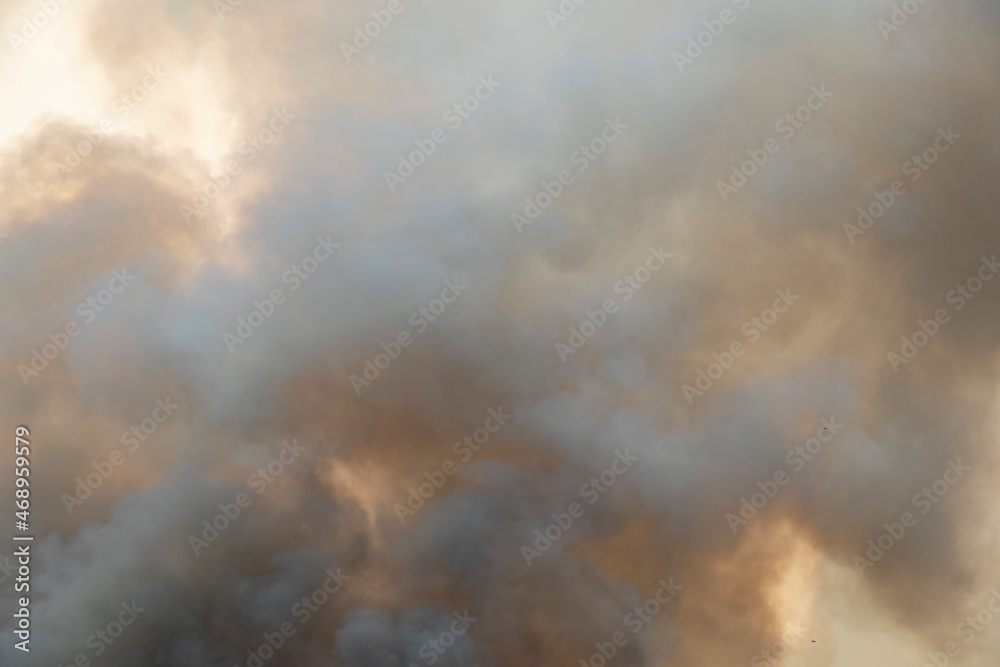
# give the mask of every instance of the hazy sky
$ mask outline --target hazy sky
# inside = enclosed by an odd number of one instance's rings
[[[14,649],[12,575],[2,569],[3,664],[204,666],[497,667],[508,665],[863,667],[940,664],[993,667],[1000,656],[1000,517],[997,486],[1000,293],[1000,6],[990,0],[621,2],[379,0],[361,3],[153,0],[0,2],[0,259],[4,424],[32,430],[32,654]],[[2,505],[14,513],[13,474],[0,479]],[[143,609],[127,627],[111,628],[127,605]]]

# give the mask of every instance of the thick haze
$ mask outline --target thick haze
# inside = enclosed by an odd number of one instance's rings
[[[954,641],[953,665],[993,667],[1000,656],[1000,613],[963,626],[999,591],[1000,278],[1000,111],[1000,5],[990,0],[783,2],[502,1],[278,2],[210,0],[68,0],[28,38],[23,28],[40,4],[0,0],[0,234],[2,422],[32,430],[32,653],[14,650],[12,574],[3,569],[1,665],[70,665],[81,653],[96,666],[254,667],[249,655],[286,621],[295,631],[262,664],[268,667],[603,666],[598,647],[625,633],[608,666],[920,667]],[[92,639],[134,601],[143,611],[106,650]],[[208,544],[204,528],[242,493],[251,502]],[[341,587],[303,621],[295,605],[332,579]],[[634,609],[667,588],[681,587],[638,631]],[[13,473],[0,478],[0,498],[13,527]],[[536,533],[555,523],[572,521],[546,549]],[[388,25],[354,47],[373,11]],[[441,654],[427,646],[460,626],[463,632]],[[900,537],[885,536],[907,511],[915,521]],[[881,536],[893,545],[877,560],[866,554]],[[399,160],[431,145],[412,173]],[[859,206],[884,215],[858,227]],[[439,481],[422,505],[407,497]],[[13,446],[0,459],[12,471]]]

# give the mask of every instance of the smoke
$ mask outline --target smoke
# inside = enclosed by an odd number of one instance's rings
[[[0,71],[6,88],[37,65],[37,86],[14,101],[0,157],[0,263],[5,423],[31,428],[32,655],[0,644],[3,664],[70,663],[207,666],[612,665],[915,665],[954,641],[969,667],[996,663],[995,625],[964,639],[956,627],[986,604],[997,584],[996,425],[998,209],[1000,16],[994,3],[670,3],[393,3],[337,8],[309,0],[272,5],[108,0],[86,8],[68,6]],[[98,125],[154,64],[170,75],[108,133]],[[109,627],[131,603],[144,610],[114,638]],[[165,396],[180,406],[162,422],[153,411]],[[664,580],[682,586],[669,603],[655,598]],[[32,8],[0,11],[13,31]],[[1,606],[13,611],[17,595],[5,585]],[[4,500],[15,496],[10,476],[0,484]],[[134,276],[120,291],[113,272]]]

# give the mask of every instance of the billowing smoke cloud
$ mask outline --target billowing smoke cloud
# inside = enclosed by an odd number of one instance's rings
[[[972,667],[996,664],[996,496],[1000,169],[999,9],[989,1],[879,3],[639,2],[372,3],[342,8],[311,0],[280,3],[108,1],[62,7],[28,38],[22,21],[40,9],[27,3],[0,11],[13,43],[0,75],[13,100],[0,154],[4,423],[31,429],[31,654],[14,648],[16,557],[4,562],[2,664],[207,666],[780,665],[819,667],[956,662]],[[8,517],[15,511],[13,474],[0,483]]]

